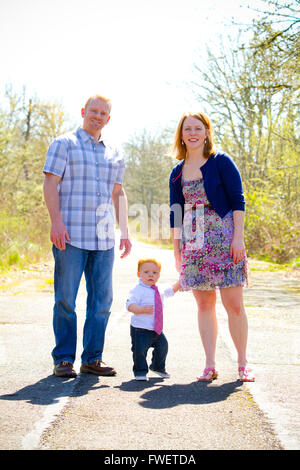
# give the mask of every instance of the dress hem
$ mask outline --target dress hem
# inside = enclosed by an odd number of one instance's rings
[[[207,291],[215,290],[220,289],[224,289],[234,287],[248,287],[248,281],[247,283],[246,281],[241,284],[237,284],[224,286],[216,286],[204,288],[202,287],[188,287],[182,288],[180,285],[179,291],[182,292],[194,290]]]

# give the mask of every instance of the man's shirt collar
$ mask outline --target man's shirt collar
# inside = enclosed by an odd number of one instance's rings
[[[94,137],[86,131],[81,127],[80,126],[77,130],[77,132],[82,140],[85,142],[89,141],[87,140],[92,140],[94,143]],[[105,147],[107,146],[105,140],[107,139],[103,139],[102,135],[101,134],[98,142],[100,143],[101,141]]]

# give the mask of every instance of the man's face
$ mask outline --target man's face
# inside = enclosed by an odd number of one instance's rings
[[[81,110],[81,114],[83,118],[83,129],[95,138],[99,139],[101,132],[103,128],[108,122],[110,118],[110,107],[108,103],[98,98],[93,98],[95,99],[91,99],[87,106]]]

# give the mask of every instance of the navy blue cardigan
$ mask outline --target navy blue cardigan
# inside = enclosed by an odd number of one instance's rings
[[[217,152],[211,155],[201,168],[204,182],[204,186],[208,200],[213,208],[222,219],[230,210],[245,210],[245,203],[241,179],[239,171],[233,160],[225,153],[221,152]],[[171,228],[181,226],[183,221],[185,200],[182,191],[182,172],[184,163],[184,159],[172,169],[169,180],[170,198],[170,224]]]

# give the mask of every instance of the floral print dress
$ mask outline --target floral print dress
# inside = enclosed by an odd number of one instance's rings
[[[185,212],[182,233],[182,249],[181,256],[182,264],[180,276],[180,291],[195,289],[200,290],[212,290],[218,288],[222,288],[247,285],[248,273],[246,257],[235,264],[234,264],[230,255],[230,247],[233,237],[234,228],[232,210],[223,219],[211,208],[204,189],[203,178],[195,180],[183,180],[183,193],[185,200],[186,207],[190,207]]]

